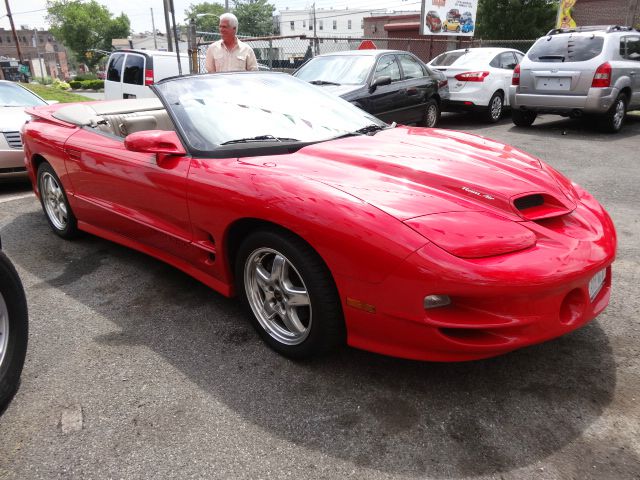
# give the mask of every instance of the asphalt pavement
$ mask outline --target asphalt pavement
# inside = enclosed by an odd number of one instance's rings
[[[257,338],[236,301],[222,297],[186,275],[154,259],[90,235],[69,243],[51,233],[40,206],[27,187],[0,185],[0,232],[4,249],[15,264],[25,286],[30,312],[30,342],[21,388],[0,420],[0,479],[104,478],[365,479],[640,479],[640,224],[638,218],[640,116],[631,116],[621,134],[600,134],[589,122],[544,116],[529,129],[515,128],[508,118],[491,127],[467,115],[445,115],[440,126],[463,130],[512,144],[541,158],[589,190],[610,211],[618,230],[619,252],[615,263],[611,304],[595,321],[565,337],[489,360],[449,364],[404,361],[346,348],[327,358],[295,363],[272,352]]]

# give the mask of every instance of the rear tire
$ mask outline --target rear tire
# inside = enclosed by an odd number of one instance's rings
[[[28,315],[24,289],[15,269],[4,253],[0,251],[0,414],[14,395],[19,385],[19,381],[25,358],[28,339]]]
[[[41,204],[48,222],[53,231],[62,238],[67,239],[71,239],[78,236],[77,220],[70,206],[65,192],[61,182],[54,170],[49,163],[44,162],[38,167],[37,178],[38,190],[40,195]]]
[[[260,336],[272,349],[285,356],[297,359],[307,358],[328,352],[345,342],[346,337],[343,315],[339,296],[330,272],[318,254],[305,242],[291,233],[278,230],[264,230],[251,233],[240,246],[236,259],[235,270],[237,290],[249,312],[252,324]]]
[[[424,127],[431,128],[436,127],[440,119],[441,111],[437,101],[433,99],[429,99],[426,103],[423,124]]]
[[[490,123],[495,123],[499,121],[502,116],[503,111],[504,107],[504,103],[503,96],[501,92],[495,92],[492,96],[489,102],[485,115],[485,119]]]
[[[512,120],[515,125],[519,127],[530,127],[534,122],[537,116],[537,113],[533,111],[525,111],[513,109],[512,112]]]
[[[599,124],[600,129],[604,132],[611,133],[616,133],[620,131],[623,125],[627,106],[627,99],[625,94],[620,93],[609,110],[600,121]]]

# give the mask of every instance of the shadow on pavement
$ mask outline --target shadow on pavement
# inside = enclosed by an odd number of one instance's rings
[[[32,231],[30,252],[10,252],[14,263],[41,279],[30,294],[37,295],[38,288],[53,286],[114,323],[121,331],[95,338],[102,348],[142,345],[158,353],[211,397],[224,403],[243,419],[292,444],[381,472],[448,478],[505,472],[540,461],[582,436],[610,404],[616,384],[616,367],[609,342],[597,321],[563,338],[490,360],[452,364],[424,363],[394,359],[346,348],[332,356],[305,363],[292,362],[270,351],[252,330],[237,302],[220,296],[184,274],[146,256],[89,235],[73,243],[59,239],[49,229],[41,211],[20,215],[0,233],[8,246],[19,242],[14,231]],[[626,465],[638,465],[639,459],[627,449]],[[64,318],[64,305],[56,306],[56,318]]]

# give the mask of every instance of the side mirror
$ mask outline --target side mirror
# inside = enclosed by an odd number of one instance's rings
[[[375,91],[378,86],[388,85],[391,84],[391,77],[389,76],[381,76],[374,79],[369,88],[370,93],[371,92]]]
[[[125,137],[124,143],[127,150],[144,153],[149,153],[176,156],[182,156],[187,154],[181,143],[175,131],[155,130],[148,130],[133,133]]]

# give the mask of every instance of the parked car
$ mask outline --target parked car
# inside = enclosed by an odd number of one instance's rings
[[[485,358],[556,337],[582,326],[604,310],[609,301],[616,236],[612,220],[592,196],[543,162],[513,147],[463,132],[389,125],[336,96],[289,75],[269,72],[241,72],[171,78],[151,86],[159,98],[34,108],[23,132],[29,173],[53,233],[69,239],[82,230],[145,252],[182,270],[224,295],[242,297],[257,333],[277,352],[298,358],[321,353],[345,342],[352,346],[389,355],[426,360],[450,361]]]
[[[450,95],[450,99],[446,106],[445,111],[476,111],[482,113],[485,119],[490,122],[496,122],[501,118],[503,111],[509,104],[508,94],[514,69],[525,54],[517,50],[501,48],[469,48],[449,51],[442,54],[433,59],[428,65],[445,73],[447,77]]]
[[[0,180],[27,179],[27,174],[24,162],[24,155],[20,131],[22,126],[29,117],[24,111],[26,107],[42,105],[47,105],[47,102],[37,95],[15,82],[0,80]]]
[[[547,113],[573,117],[592,114],[598,121],[601,129],[608,132],[617,132],[621,129],[627,111],[640,109],[640,32],[629,27],[612,26],[608,27],[581,27],[570,29],[555,29],[536,41],[514,73],[510,96],[513,106],[512,115],[513,121],[517,126],[526,127],[533,123],[538,113]]]
[[[472,13],[469,11],[465,11],[460,17],[460,22],[461,24],[465,24],[469,22],[473,23]]]
[[[149,86],[165,78],[179,75],[178,59],[175,52],[132,49],[123,49],[112,52],[107,63],[107,70],[104,85],[104,95],[106,100],[119,99],[148,98],[155,96]],[[181,68],[183,74],[189,74],[189,56],[185,54],[180,54]]]
[[[443,31],[448,32],[452,31],[459,32],[460,32],[461,28],[461,25],[458,19],[452,18],[448,18],[442,23],[442,27]]]
[[[437,12],[432,10],[427,13],[425,19],[425,23],[431,32],[436,33],[440,32],[442,28],[442,23],[440,18]]]
[[[0,241],[0,414],[2,412],[16,392],[25,359],[28,339],[28,316],[27,305],[24,290],[19,277],[12,263],[2,250]]]
[[[420,59],[408,52],[396,50],[352,50],[320,55],[313,58],[294,72],[293,76],[309,82],[350,102],[369,113],[386,122],[395,122],[404,124],[415,123],[434,128],[439,120],[443,97],[448,95],[445,78],[429,69]]]

